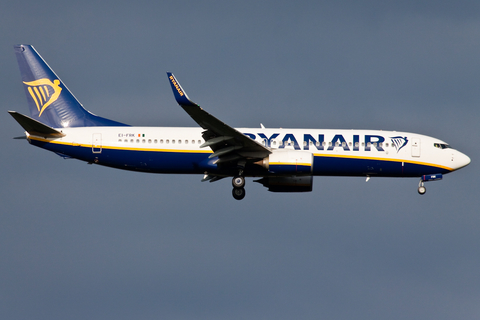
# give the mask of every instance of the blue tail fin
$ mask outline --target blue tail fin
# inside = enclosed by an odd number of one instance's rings
[[[99,126],[127,126],[124,124],[94,115],[85,109],[32,46],[28,45],[17,45],[14,46],[30,110],[30,114],[32,118],[53,128],[72,127]]]

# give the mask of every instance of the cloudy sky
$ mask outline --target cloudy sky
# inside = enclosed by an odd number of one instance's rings
[[[5,319],[478,319],[480,312],[479,152],[480,130],[480,5],[479,1],[373,1],[78,1],[6,1],[0,5],[1,182],[0,191],[0,316]],[[234,201],[229,180],[201,184],[201,176],[159,175],[126,172],[64,159],[12,137],[23,135],[23,129],[8,115],[7,110],[29,113],[13,49],[19,42],[33,45],[87,109],[101,116],[134,125],[159,126],[196,126],[175,102],[165,72],[172,71],[193,100],[229,125],[244,127],[344,128],[400,130],[438,137],[471,157],[471,165],[428,185],[424,197],[417,194],[418,179],[372,178],[367,184],[364,178],[315,177],[313,192],[302,194],[274,194],[248,179],[244,201]]]

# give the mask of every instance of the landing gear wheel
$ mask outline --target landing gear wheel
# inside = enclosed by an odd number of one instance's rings
[[[237,200],[241,200],[245,197],[246,193],[244,188],[243,187],[241,188],[233,188],[232,193],[233,197]]]
[[[235,176],[232,180],[232,184],[234,188],[243,188],[245,185],[245,178],[242,176]]]
[[[418,191],[419,194],[421,195],[425,194],[426,190],[427,189],[423,186],[419,186]]]

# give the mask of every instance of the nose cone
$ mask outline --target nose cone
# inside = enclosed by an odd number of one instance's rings
[[[471,161],[471,159],[466,155],[458,151],[457,151],[455,155],[454,156],[455,170],[462,168],[468,165]]]

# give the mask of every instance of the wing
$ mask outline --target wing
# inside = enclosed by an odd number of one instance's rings
[[[209,158],[218,157],[217,164],[222,163],[234,163],[243,167],[247,161],[254,161],[265,158],[272,152],[267,148],[216,118],[205,111],[198,105],[190,100],[181,86],[172,73],[168,72],[167,73],[177,103],[205,130],[202,135],[205,141],[200,147],[210,147],[214,152]]]

